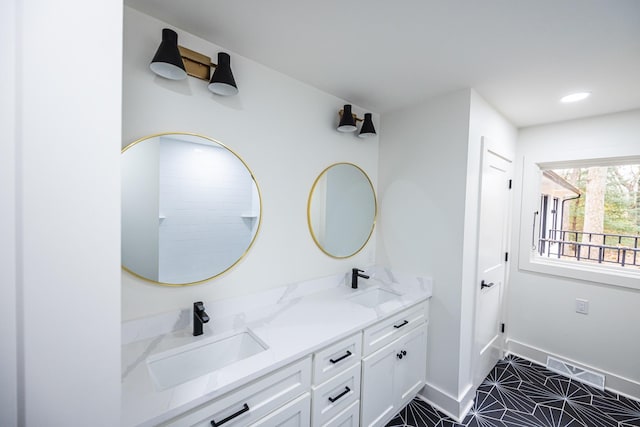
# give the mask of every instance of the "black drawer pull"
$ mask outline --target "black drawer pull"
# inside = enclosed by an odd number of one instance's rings
[[[211,425],[214,427],[218,427],[233,419],[242,414],[248,411],[249,411],[249,407],[247,403],[245,403],[242,409],[218,422],[211,420]]]
[[[346,358],[352,355],[353,354],[349,351],[347,351],[346,354],[334,360],[335,359],[330,359],[330,362],[333,364],[337,363]]]
[[[398,329],[408,324],[409,322],[408,320],[404,320],[401,324],[397,325],[394,325],[394,328]]]
[[[345,390],[334,398],[330,397],[327,399],[332,403],[333,403],[351,391],[349,387],[345,386]]]

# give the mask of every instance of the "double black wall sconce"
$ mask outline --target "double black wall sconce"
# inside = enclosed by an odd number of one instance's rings
[[[165,27],[162,31],[162,41],[150,65],[151,70],[156,74],[162,77],[173,80],[183,80],[189,75],[209,82],[208,89],[213,93],[224,96],[230,96],[238,93],[238,89],[230,67],[230,55],[223,52],[218,53],[218,64],[213,64],[210,57],[178,45],[178,34],[174,31]],[[212,66],[215,70],[211,75]]]
[[[341,132],[355,132],[357,129],[356,122],[363,122],[358,137],[365,138],[376,135],[376,131],[372,121],[372,113],[365,113],[364,119],[359,118],[354,114],[352,112],[352,105],[347,104],[339,111],[340,121],[337,130]]]

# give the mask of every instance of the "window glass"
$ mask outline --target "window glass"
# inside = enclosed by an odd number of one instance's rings
[[[587,263],[591,265],[640,270],[640,162],[631,164],[597,165],[582,166],[578,164],[569,167],[542,169],[540,187],[540,204],[538,214],[535,256],[569,262]]]

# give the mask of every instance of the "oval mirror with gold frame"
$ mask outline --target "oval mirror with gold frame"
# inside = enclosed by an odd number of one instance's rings
[[[233,267],[246,255],[256,238],[261,224],[261,194],[255,178],[245,162],[234,152],[218,141],[199,134],[175,132],[151,135],[133,142],[122,149],[121,177],[122,203],[122,265],[125,270],[143,279],[163,285],[176,286],[197,284],[219,276]]]
[[[308,226],[313,239],[317,246],[326,254],[334,258],[348,258],[360,252],[368,242],[373,232],[375,226],[377,210],[377,204],[374,188],[367,174],[359,167],[350,163],[337,163],[328,167],[318,176],[313,185],[308,199],[307,212]]]

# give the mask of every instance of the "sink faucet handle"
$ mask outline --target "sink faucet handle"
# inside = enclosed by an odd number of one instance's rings
[[[198,317],[202,323],[207,323],[210,319],[208,315],[205,311],[204,303],[201,301],[194,303],[194,316]]]
[[[203,324],[209,322],[210,318],[205,311],[204,303],[202,301],[198,301],[193,303],[193,335],[198,336],[203,334]]]
[[[363,278],[368,279],[371,277],[369,276],[364,274],[360,274],[360,273],[364,273],[365,271],[360,269],[354,268],[353,270],[353,274],[358,276],[359,277]]]

